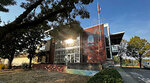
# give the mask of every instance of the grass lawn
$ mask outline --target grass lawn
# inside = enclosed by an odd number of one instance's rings
[[[5,71],[0,71],[1,72],[0,75],[0,83],[86,83],[90,78],[89,76],[85,76],[70,74],[55,72],[49,72],[45,70],[30,70],[26,71],[22,70],[23,71],[18,70],[20,71],[15,71],[11,72],[13,71],[7,72],[9,71],[5,72],[7,71],[3,72]]]

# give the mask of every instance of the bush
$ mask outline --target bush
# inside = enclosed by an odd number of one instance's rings
[[[1,68],[3,71],[5,69],[5,65],[4,64]]]
[[[89,79],[87,83],[123,83],[122,77],[121,76],[117,70],[113,68],[109,69],[105,69],[96,74],[91,78]]]
[[[0,64],[0,70],[3,70],[8,68],[8,66],[4,64]]]
[[[26,69],[30,66],[26,63],[23,63],[21,67],[21,68]]]

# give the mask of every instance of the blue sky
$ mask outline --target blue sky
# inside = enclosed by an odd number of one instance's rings
[[[111,33],[119,32],[124,31],[125,31],[124,39],[128,40],[134,36],[139,36],[142,38],[144,38],[150,42],[150,4],[150,0],[99,0],[99,3],[101,7],[101,15],[100,15],[103,20],[103,23],[107,23],[109,24]],[[88,19],[80,19],[78,16],[77,19],[81,22],[81,26],[84,28],[92,26],[98,24],[97,7],[97,0],[93,0],[95,1],[89,5],[85,6],[86,8],[90,13],[90,18]],[[9,19],[11,21],[13,20],[24,11],[24,10],[17,5],[16,6],[12,6],[8,7],[10,9],[9,13],[4,13],[0,12],[0,15],[1,19],[5,21],[6,23]],[[20,4],[20,0],[18,0],[18,2],[16,3]]]

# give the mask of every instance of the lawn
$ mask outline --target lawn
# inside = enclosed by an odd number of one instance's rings
[[[55,72],[51,72],[44,70],[30,70],[26,71],[22,70],[23,71],[14,71],[8,72],[0,71],[1,72],[0,75],[0,83],[85,83],[91,78],[88,76],[84,76],[72,74],[63,73]]]

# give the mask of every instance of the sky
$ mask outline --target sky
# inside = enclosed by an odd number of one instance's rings
[[[98,0],[99,4],[100,4],[101,10],[100,16],[102,20],[103,23],[108,23],[110,28],[110,32],[113,33],[125,31],[125,34],[123,38],[129,41],[130,39],[131,38],[135,36],[140,36],[138,37],[144,38],[150,42],[150,4],[150,0]],[[94,2],[84,7],[90,12],[90,18],[88,19],[82,19],[79,17],[75,18],[81,22],[81,26],[84,28],[86,28],[98,24],[97,4],[97,0],[94,0]],[[1,19],[7,23],[8,21],[12,21],[25,10],[21,8],[20,9],[19,4],[20,4],[22,0],[17,0],[17,3],[18,5],[6,7],[9,8],[9,13],[4,13],[0,12],[0,15]],[[3,23],[0,24],[1,26]]]

